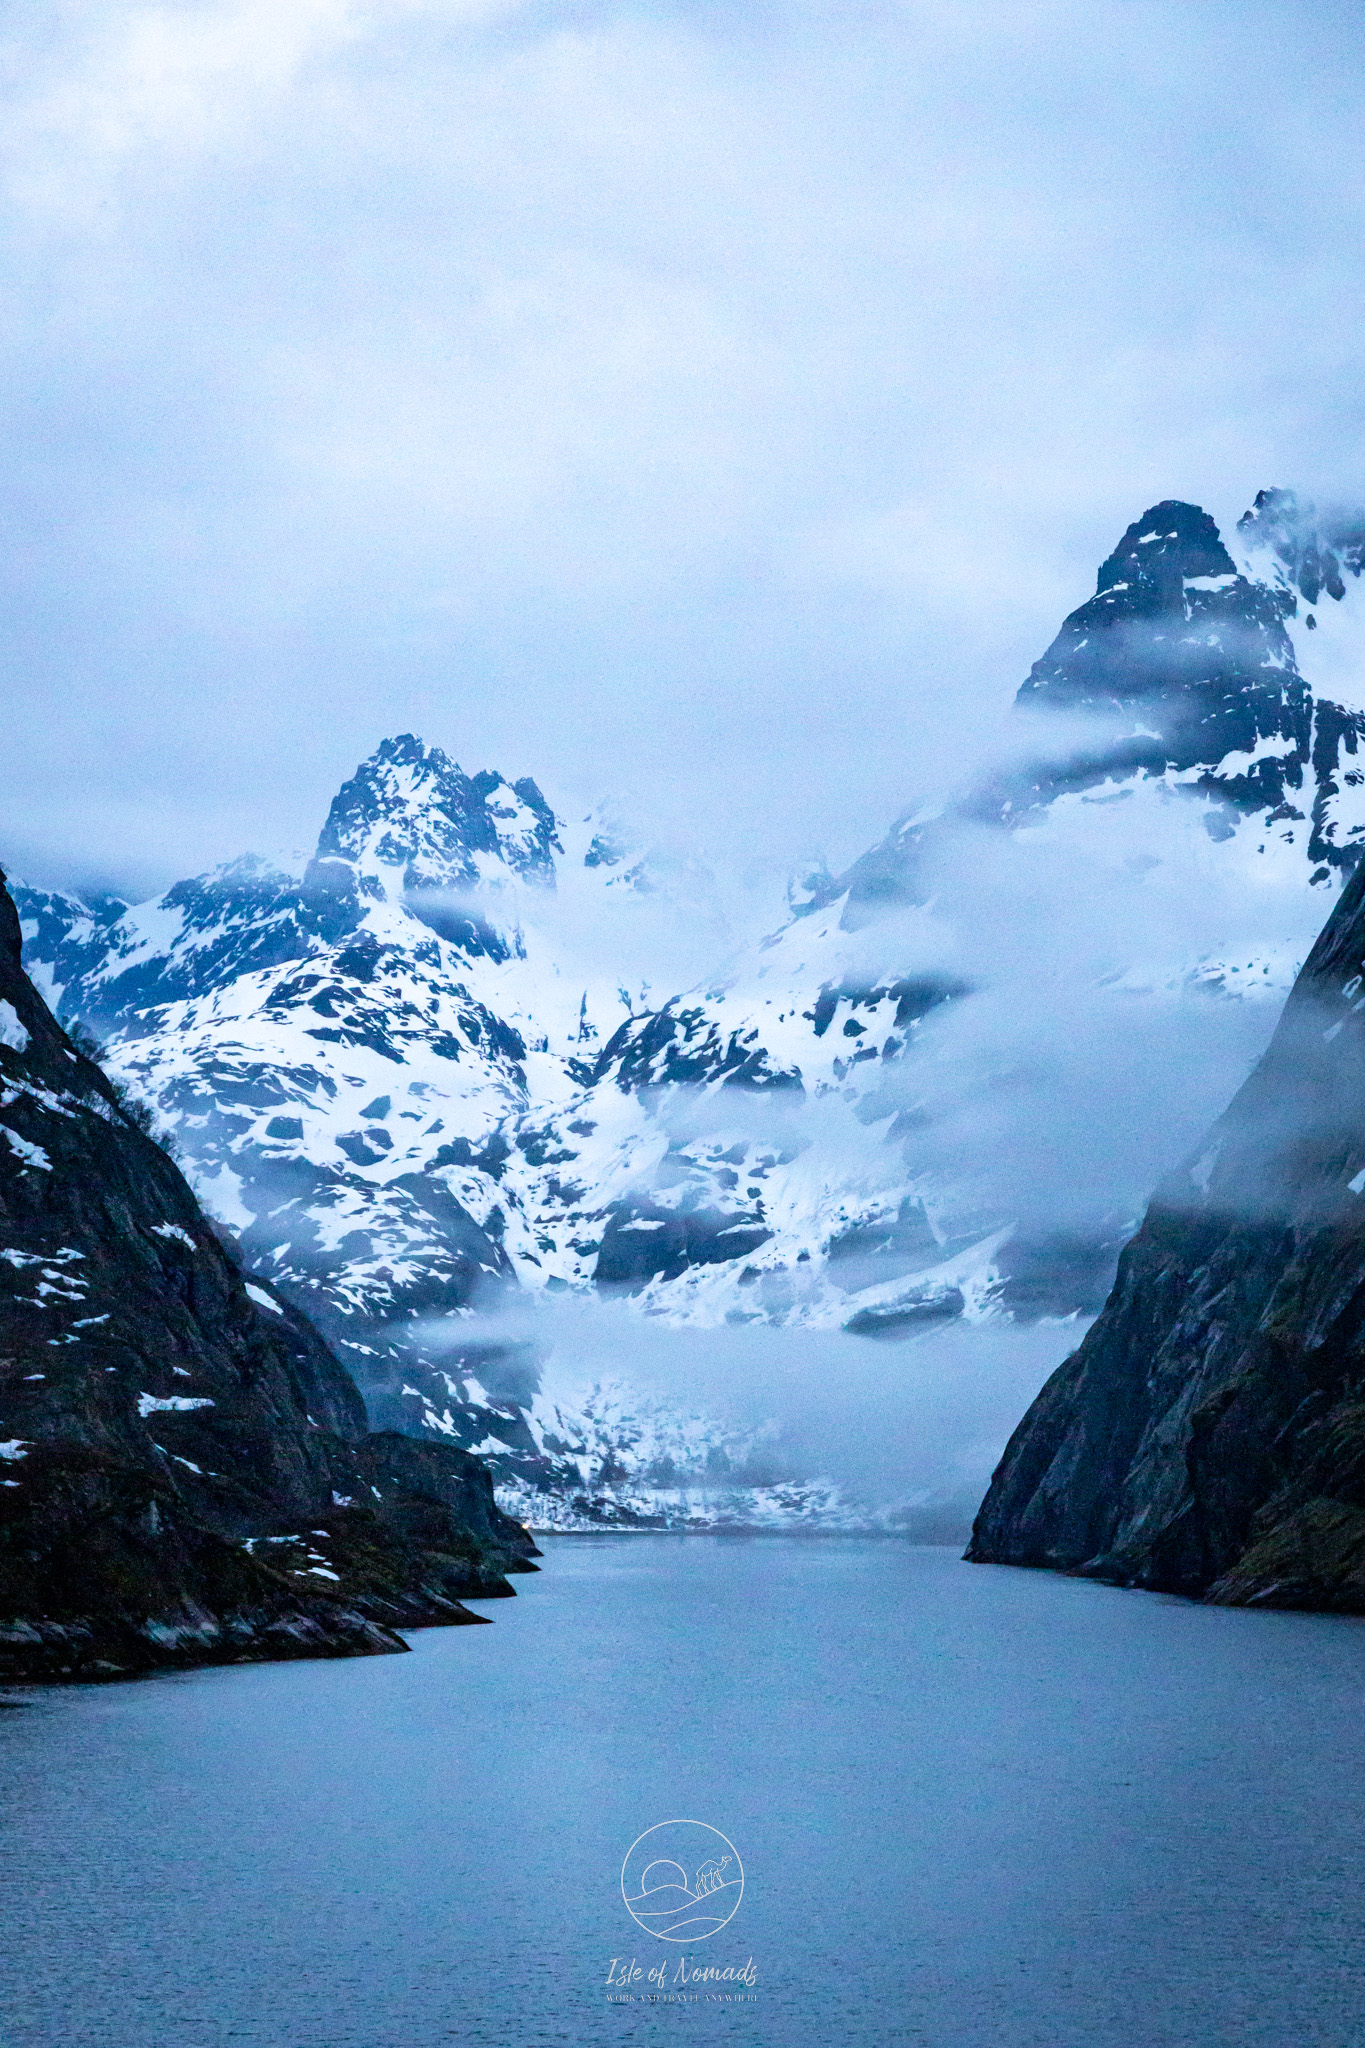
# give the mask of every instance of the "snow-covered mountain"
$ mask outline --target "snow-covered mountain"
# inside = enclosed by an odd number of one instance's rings
[[[1033,764],[988,778],[955,800],[908,815],[840,877],[816,879],[788,923],[724,978],[621,1025],[594,1065],[592,1086],[549,1123],[564,1152],[574,1149],[573,1127],[613,1125],[637,1147],[625,1170],[589,1178],[569,1160],[560,1186],[587,1180],[587,1205],[540,1203],[545,1235],[571,1245],[609,1187],[613,1200],[592,1269],[598,1282],[633,1287],[645,1309],[707,1320],[835,1321],[864,1334],[907,1332],[941,1318],[1005,1308],[1021,1315],[1099,1308],[1130,1216],[1093,1210],[1066,1229],[1030,1229],[985,1191],[977,1153],[946,1170],[932,1130],[935,1068],[959,1058],[960,1041],[937,1029],[979,989],[981,950],[964,952],[951,918],[982,920],[981,895],[993,872],[1026,858],[1065,903],[1066,877],[1103,898],[1112,873],[1149,913],[1117,931],[1106,978],[1133,991],[1191,987],[1277,1004],[1292,981],[1331,895],[1365,843],[1365,605],[1359,596],[1365,520],[1323,519],[1286,492],[1262,492],[1227,549],[1209,515],[1189,504],[1162,502],[1133,524],[1099,571],[1096,594],[1071,614],[1018,693],[1017,715]],[[668,1141],[649,1180],[638,1171],[649,1130]],[[1006,899],[994,906],[1002,928],[1020,907]],[[1185,895],[1226,906],[1206,916]]]
[[[1103,970],[1111,986],[1279,999],[1365,837],[1365,656],[1359,595],[1365,522],[1328,518],[1276,491],[1261,494],[1228,546],[1198,507],[1164,502],[1133,523],[1018,694],[1016,766],[908,815],[840,877],[814,877],[763,945],[736,950],[699,871],[679,872],[624,846],[600,816],[566,820],[531,781],[468,774],[410,735],[386,741],[336,796],[311,860],[275,865],[247,857],[138,906],[18,890],[29,968],[57,1008],[106,1044],[109,1066],[171,1133],[201,1196],[240,1236],[251,1264],[305,1306],[358,1377],[376,1425],[434,1432],[489,1456],[521,1506],[533,1490],[546,1517],[743,1519],[837,1511],[756,1465],[754,1447],[717,1423],[670,1414],[622,1388],[566,1396],[537,1343],[497,1336],[499,1304],[579,1290],[621,1294],[643,1313],[716,1326],[761,1320],[894,1336],[957,1315],[1064,1313],[1099,1306],[1128,1215],[1079,1207],[1074,1228],[1032,1226],[983,1170],[986,1141],[943,1149],[942,1097],[992,980],[1001,984],[1018,898],[991,911],[992,955],[964,946],[960,908],[1021,860],[1039,897],[1066,874],[1112,876],[1126,910]],[[725,964],[660,1007],[625,981],[614,937],[636,916],[672,918],[692,955]]]
[[[721,944],[725,926],[705,898],[705,875],[626,858],[601,818],[558,819],[532,782],[466,775],[440,751],[406,735],[384,743],[336,796],[312,859],[289,870],[248,856],[137,907],[20,890],[27,962],[54,1007],[104,1045],[117,1080],[155,1112],[207,1204],[238,1236],[251,1265],[309,1308],[363,1388],[375,1426],[431,1433],[489,1457],[514,1508],[556,1522],[802,1520],[838,1507],[829,1490],[798,1486],[725,1425],[591,1383],[573,1402],[544,1388],[541,1347],[482,1336],[483,1317],[518,1288],[561,1285],[562,1252],[590,1274],[602,1218],[562,1246],[547,1236],[542,1210],[574,1198],[559,1169],[592,1132],[573,1113],[603,1038],[633,999],[601,936],[620,928],[622,895],[661,900]],[[655,1168],[653,1132],[613,1131],[607,1170],[622,1182]],[[570,1151],[548,1127],[562,1110]]]

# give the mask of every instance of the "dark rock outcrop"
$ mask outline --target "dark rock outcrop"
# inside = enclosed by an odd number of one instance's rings
[[[1137,711],[1141,730],[1125,738],[1116,734],[1093,764],[1079,761],[1071,772],[1082,780],[1105,773],[1205,768],[1208,786],[1249,808],[1283,800],[1286,771],[1301,778],[1311,730],[1312,698],[1294,669],[1293,649],[1283,624],[1289,601],[1282,593],[1241,577],[1209,514],[1194,505],[1164,500],[1131,525],[1099,571],[1095,595],[1071,614],[1018,693],[1021,709],[1045,705],[1102,719]],[[1270,753],[1242,776],[1220,774],[1218,764],[1240,752],[1251,756],[1266,739],[1289,751]]]
[[[1013,1436],[973,1529],[971,1560],[1047,1567],[1221,1602],[1365,1612],[1365,868],[1358,868],[1303,968],[1268,1051],[1201,1147],[1163,1184],[1123,1257],[1108,1303],[1079,1350],[1054,1373]]]
[[[398,1626],[476,1620],[460,1599],[509,1593],[505,1572],[529,1569],[530,1537],[496,1509],[487,1468],[466,1453],[393,1435],[368,1435],[362,1397],[309,1322],[266,1283],[245,1277],[234,1249],[205,1217],[177,1166],[146,1133],[97,1065],[64,1034],[21,968],[19,920],[0,885],[0,1679],[96,1677],[209,1662],[402,1650]]]
[[[705,1085],[713,1082],[755,1090],[801,1089],[800,1074],[775,1067],[755,1028],[744,1035],[733,1033],[726,1039],[702,1005],[675,1003],[621,1025],[602,1050],[588,1077],[594,1082],[609,1076],[623,1092],[676,1085]]]
[[[656,1275],[671,1279],[692,1266],[726,1263],[749,1256],[773,1235],[761,1219],[761,1210],[670,1210],[639,1200],[613,1206],[602,1240],[595,1271],[596,1284],[606,1291],[636,1287]]]

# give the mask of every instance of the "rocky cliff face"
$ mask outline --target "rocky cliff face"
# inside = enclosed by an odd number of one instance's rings
[[[397,1626],[474,1620],[460,1596],[508,1593],[505,1572],[527,1568],[530,1539],[495,1508],[487,1470],[460,1451],[367,1432],[362,1399],[310,1324],[271,1287],[243,1273],[238,1255],[207,1220],[178,1168],[144,1132],[102,1072],[60,1029],[22,969],[17,913],[0,885],[0,1679],[112,1675],[170,1665],[403,1649]]]
[[[977,1520],[968,1556],[977,1561],[1041,1566],[1228,1603],[1365,1611],[1365,867],[1357,869],[1299,977],[1268,1052],[1207,1138],[1159,1191],[1137,1236],[1124,1251],[1110,1301],[1078,1351],[1054,1374],[1013,1436]]]

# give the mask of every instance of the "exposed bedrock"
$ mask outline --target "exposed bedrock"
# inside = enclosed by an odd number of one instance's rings
[[[1365,867],[1354,874],[1301,972],[1267,1052],[1207,1138],[1158,1191],[1139,1232],[1123,1252],[1113,1293],[1079,1350],[1054,1373],[1012,1437],[975,1524],[969,1559],[1052,1568],[1221,1602],[1365,1612]]]

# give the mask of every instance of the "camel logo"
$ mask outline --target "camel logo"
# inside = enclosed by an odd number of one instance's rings
[[[621,1890],[627,1909],[642,1928],[659,1939],[694,1944],[718,1932],[732,1918],[742,1899],[745,1875],[737,1852],[727,1838],[708,1825],[690,1820],[674,1820],[652,1826],[633,1844],[622,1865]]]

